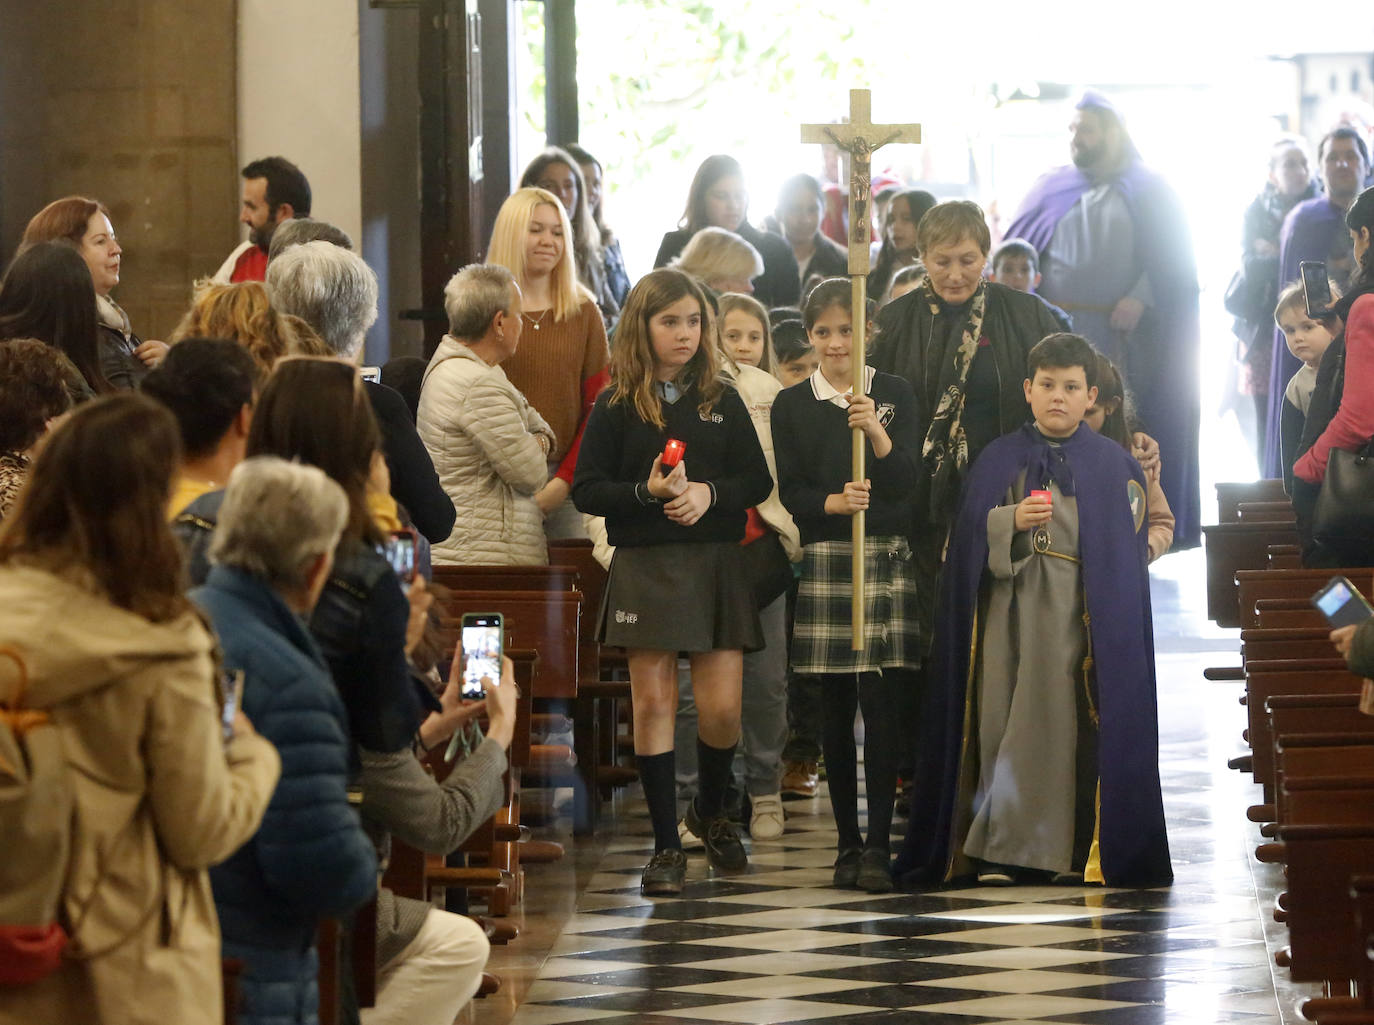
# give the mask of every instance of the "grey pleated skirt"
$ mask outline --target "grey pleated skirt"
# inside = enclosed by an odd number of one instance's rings
[[[597,631],[601,643],[627,648],[695,652],[740,649],[753,652],[764,646],[758,613],[737,542],[701,542],[617,548],[611,564]]]

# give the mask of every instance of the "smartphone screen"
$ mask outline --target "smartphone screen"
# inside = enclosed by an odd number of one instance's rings
[[[394,531],[384,544],[383,553],[399,578],[403,586],[409,585],[413,580],[416,572],[416,540],[414,532],[409,530]]]
[[[1317,318],[1329,315],[1333,300],[1325,262],[1316,261],[1301,261],[1300,268],[1306,307],[1306,312],[1309,317]]]
[[[1357,624],[1374,615],[1374,611],[1349,581],[1343,577],[1334,577],[1327,585],[1312,598],[1312,602],[1323,614],[1334,628]]]
[[[461,697],[466,700],[482,700],[488,687],[495,687],[500,683],[503,636],[502,616],[496,613],[482,614],[465,614],[462,619],[461,636],[463,671]]]
[[[234,735],[234,721],[238,712],[240,693],[243,677],[242,670],[231,674],[227,671],[222,674],[222,686],[224,694],[224,702],[222,710],[222,731],[224,742],[228,743]]]
[[[359,372],[362,380],[375,383],[380,383],[381,379],[381,368],[377,366],[364,366],[359,368]]]

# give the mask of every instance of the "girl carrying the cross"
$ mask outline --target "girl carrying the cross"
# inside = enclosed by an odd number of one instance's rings
[[[916,582],[908,538],[919,448],[912,389],[904,380],[867,367],[861,395],[853,394],[851,282],[832,277],[811,291],[802,318],[821,365],[809,378],[781,392],[773,405],[772,422],[780,495],[800,529],[804,551],[791,654],[794,672],[819,676],[822,682],[823,746],[839,849],[833,885],[882,893],[891,889],[889,842],[900,742],[899,696],[915,684],[920,661],[916,628]],[[853,728],[856,706],[863,712],[868,828],[866,841],[858,825],[856,749]],[[853,594],[851,516],[865,510],[865,585],[863,597]],[[851,480],[852,429],[864,431],[870,479]],[[864,600],[866,633],[863,651],[851,650],[851,602]]]

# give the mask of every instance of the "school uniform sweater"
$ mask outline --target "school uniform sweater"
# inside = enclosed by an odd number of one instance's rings
[[[666,427],[660,428],[639,418],[631,401],[611,402],[613,391],[610,387],[599,395],[588,419],[577,462],[572,491],[573,502],[582,513],[605,517],[608,537],[613,546],[638,546],[690,542],[738,542],[743,538],[747,509],[766,500],[772,488],[772,479],[748,411],[736,390],[728,384],[709,414],[699,411],[700,393],[691,386],[674,402],[661,402]],[[712,506],[689,528],[668,520],[661,502],[648,494],[647,483],[653,462],[670,438],[685,442],[684,461],[690,481],[708,483],[714,496]]]
[[[803,546],[822,541],[850,541],[852,517],[825,513],[826,496],[843,492],[844,484],[852,479],[852,438],[847,411],[828,398],[833,391],[818,370],[810,378],[782,391],[773,402],[772,427],[780,496],[798,525]],[[913,499],[916,483],[916,455],[922,442],[917,430],[914,395],[905,380],[868,368],[867,393],[873,397],[879,418],[894,445],[885,459],[876,459],[871,442],[866,439],[866,475],[872,482],[871,502],[864,527],[868,536],[909,535],[913,525]]]

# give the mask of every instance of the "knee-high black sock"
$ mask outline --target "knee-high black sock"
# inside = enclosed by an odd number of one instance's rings
[[[674,751],[653,755],[636,755],[636,761],[654,832],[656,852],[681,847],[677,826],[675,785],[675,762]]]
[[[899,673],[864,673],[859,676],[858,691],[865,727],[864,761],[868,812],[868,833],[866,847],[887,850],[890,844],[889,836],[894,803],[902,719],[898,713]]]
[[[724,748],[712,747],[698,736],[697,743],[699,782],[698,795],[696,799],[698,816],[707,823],[722,814],[726,790],[731,780],[731,769],[737,744]]]
[[[862,837],[858,827],[856,746],[854,740],[854,718],[857,702],[854,675],[829,674],[821,677],[822,744],[827,770],[827,786],[838,835],[838,849],[843,850],[861,846]]]

